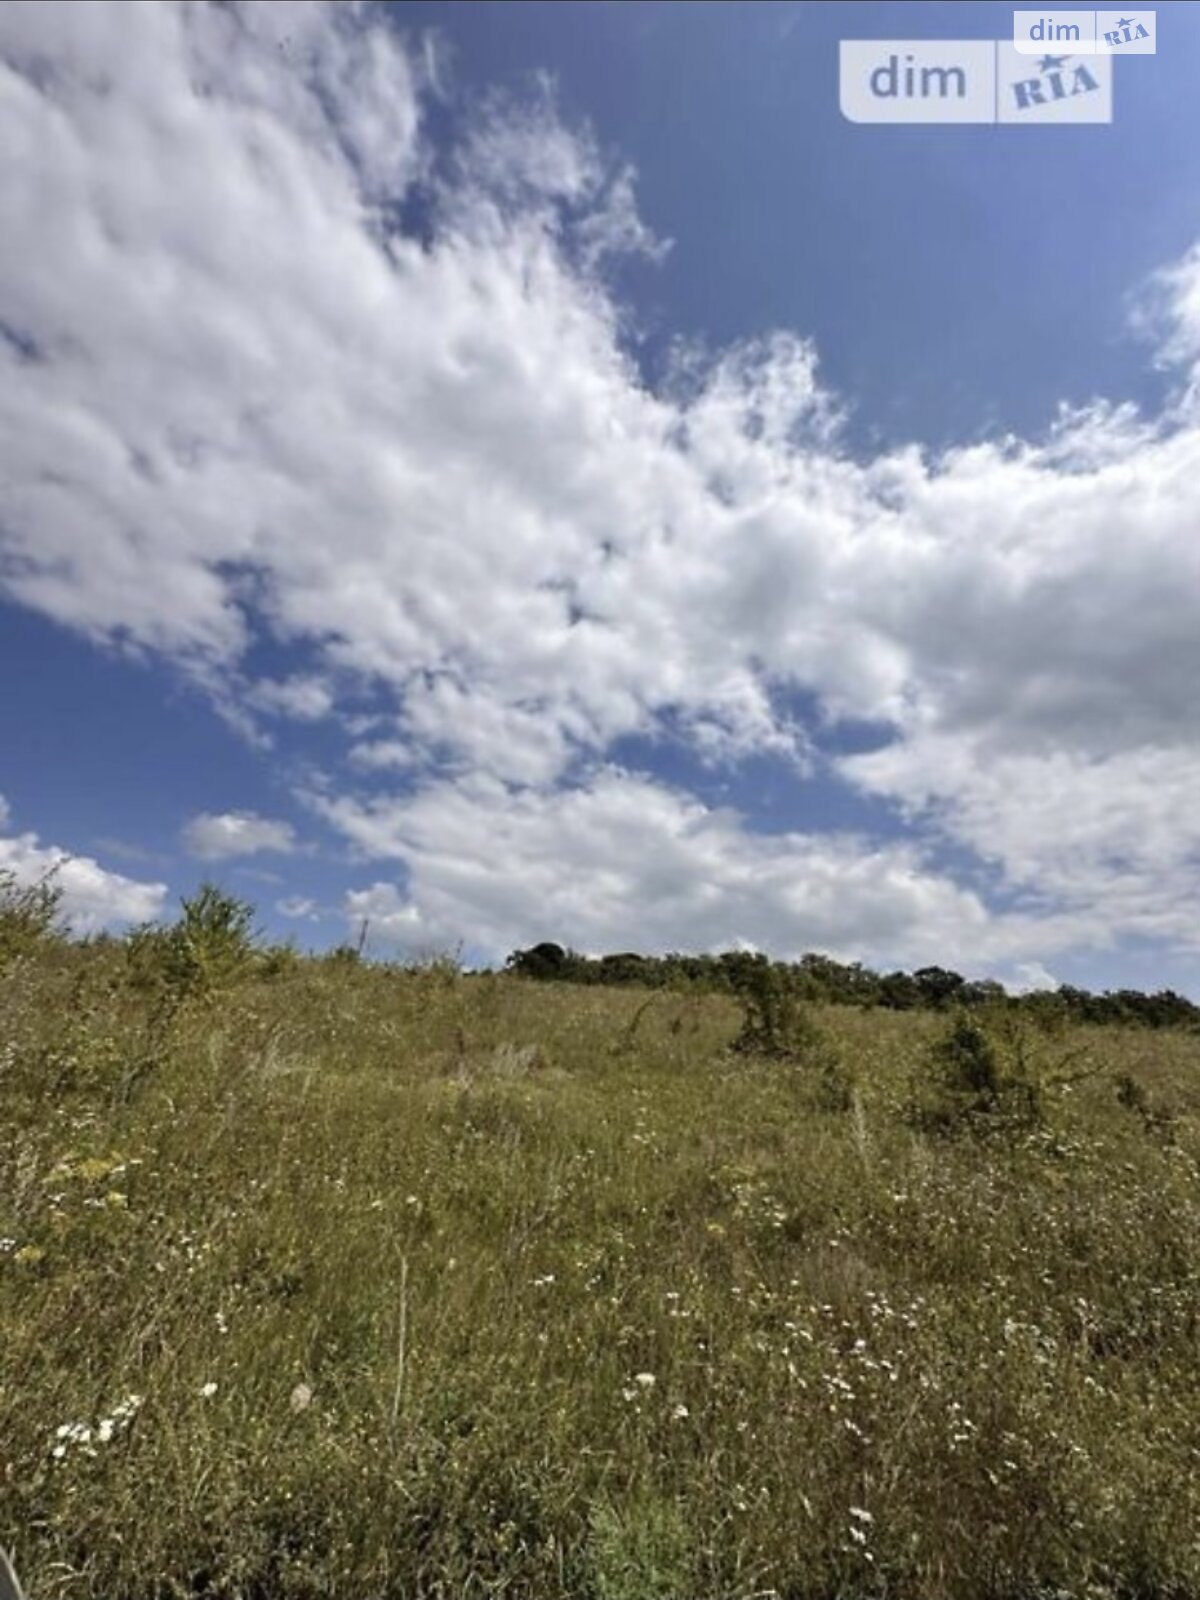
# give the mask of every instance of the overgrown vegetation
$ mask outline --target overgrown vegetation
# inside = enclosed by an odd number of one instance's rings
[[[34,955],[52,940],[57,930],[61,892],[50,873],[29,884],[19,883],[12,870],[0,868],[0,977],[21,959]]]
[[[1002,1005],[907,1012],[823,1003],[746,957],[725,993],[547,985],[440,964],[412,970],[261,948],[249,909],[202,890],[172,927],[81,946],[58,936],[52,903],[1,897],[0,1090],[0,1533],[37,1600],[374,1600],[498,1596],[561,1600],[822,1600],[920,1595],[923,1600],[1184,1600],[1200,1591],[1200,1038],[1185,1028],[1148,1031],[1035,1021]]]

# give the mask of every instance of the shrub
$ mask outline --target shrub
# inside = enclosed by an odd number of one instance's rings
[[[819,1065],[814,1093],[814,1103],[819,1110],[835,1113],[849,1112],[855,1105],[855,1077],[832,1048],[826,1047],[819,1052]]]
[[[1041,1123],[1043,1112],[1042,1090],[1028,1057],[1024,1034],[1017,1032],[1002,1044],[981,1022],[961,1012],[929,1051],[925,1073],[910,1106],[911,1119],[926,1131],[946,1135],[1028,1129]]]
[[[256,954],[253,929],[254,907],[206,882],[194,896],[181,898],[182,914],[176,923],[168,928],[146,925],[132,931],[127,942],[127,959],[134,984],[138,987],[163,989],[176,1003],[213,994],[247,973]]]
[[[1173,1134],[1174,1114],[1166,1105],[1152,1100],[1141,1083],[1126,1071],[1116,1078],[1116,1097],[1119,1104],[1139,1117],[1147,1133],[1165,1137],[1169,1142]]]
[[[295,975],[300,967],[300,954],[293,940],[289,938],[281,943],[273,945],[259,952],[257,966],[258,974],[267,980],[272,980]]]
[[[62,889],[54,880],[56,869],[52,869],[31,884],[20,884],[11,869],[0,869],[0,974],[18,960],[36,951],[61,933],[58,918]]]
[[[730,1046],[737,1053],[758,1055],[776,1059],[797,1059],[819,1052],[822,1041],[819,1031],[800,1003],[787,977],[780,968],[761,958],[752,958],[729,968],[734,995],[742,1007],[742,1027]]]

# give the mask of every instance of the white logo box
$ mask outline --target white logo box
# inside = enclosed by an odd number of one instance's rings
[[[1016,50],[1011,40],[840,40],[839,106],[846,119],[863,124],[944,124],[1069,125],[1109,123],[1112,119],[1112,58],[1049,51],[1034,59]]]
[[[1025,55],[1038,55],[1050,51],[1071,51],[1077,54],[1147,55],[1156,53],[1156,12],[1151,10],[1023,10],[1014,11],[1013,43],[1018,52]]]

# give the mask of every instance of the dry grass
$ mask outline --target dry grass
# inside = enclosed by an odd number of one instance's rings
[[[938,1018],[830,1010],[818,1018],[853,1081],[840,1110],[805,1066],[729,1054],[739,1017],[730,1001],[538,986],[500,977],[398,972],[312,961],[153,1021],[150,999],[127,984],[122,951],[51,946],[11,968],[0,991],[0,1525],[35,1600],[486,1596],[626,1600],[714,1597],[1180,1597],[1200,1595],[1200,1262],[1200,1038],[1097,1030],[1034,1044],[1047,1066],[1070,1049],[1098,1073],[1047,1097],[1044,1126],[942,1139],[916,1132],[909,1110]],[[1120,1073],[1140,1087],[1118,1100]]]

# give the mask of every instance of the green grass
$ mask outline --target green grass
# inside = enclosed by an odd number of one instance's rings
[[[728,999],[536,985],[516,979],[302,961],[172,1009],[129,980],[124,950],[49,943],[10,962],[0,996],[0,1530],[34,1599],[485,1597],[621,1600],[868,1597],[1200,1597],[1200,1037],[1097,1029],[1020,1039],[1021,1070],[1051,1081],[1040,1120],[958,1113],[931,1047],[948,1029],[937,1015],[821,1010],[816,1055],[779,1060],[731,1051],[740,1012]]]

